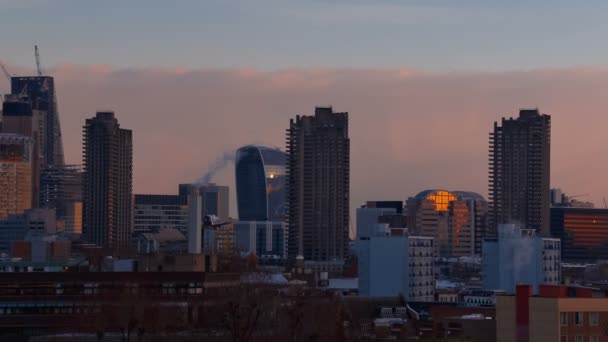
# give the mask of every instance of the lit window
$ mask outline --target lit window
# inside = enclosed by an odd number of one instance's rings
[[[599,320],[598,316],[599,316],[598,312],[590,312],[589,315],[589,325],[594,326],[598,326]]]
[[[575,312],[575,323],[578,327],[579,326],[583,325],[583,312]]]
[[[567,326],[568,324],[568,313],[566,312],[560,312],[560,325],[563,326]]]

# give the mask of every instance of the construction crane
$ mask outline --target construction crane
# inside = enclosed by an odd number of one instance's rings
[[[8,71],[5,66],[1,61],[0,63],[0,67],[5,76],[9,81],[10,82],[12,76]]]
[[[37,71],[38,76],[43,76],[40,60],[40,58],[37,45],[35,47],[35,56]]]

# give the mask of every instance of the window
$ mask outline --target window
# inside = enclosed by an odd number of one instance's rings
[[[566,312],[560,312],[560,325],[563,326],[567,326],[568,324],[568,313]]]
[[[583,336],[575,336],[575,342],[583,342]]]
[[[583,324],[583,312],[575,312],[575,324],[578,326],[582,326]]]
[[[599,317],[598,312],[591,312],[587,315],[589,315],[589,325],[594,326],[598,326],[598,320],[599,322],[598,315]]]

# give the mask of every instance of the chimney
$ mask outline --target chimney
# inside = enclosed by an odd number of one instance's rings
[[[200,194],[199,189],[192,187],[188,197],[189,215],[188,238],[188,253],[193,254],[201,254],[202,232],[202,199]]]

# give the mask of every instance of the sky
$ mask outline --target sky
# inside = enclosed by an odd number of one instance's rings
[[[487,196],[488,136],[494,122],[504,116],[516,116],[520,108],[535,107],[552,116],[552,185],[600,204],[608,192],[608,158],[603,148],[608,145],[606,109],[608,105],[608,46],[602,43],[608,24],[601,15],[608,10],[608,2],[525,1],[364,1],[360,0],[154,1],[0,0],[0,59],[14,75],[34,72],[33,44],[39,45],[44,72],[56,78],[60,115],[67,161],[75,164],[81,161],[81,128],[85,120],[99,110],[114,110],[121,125],[134,131],[134,189],[136,193],[176,193],[178,183],[192,181],[202,176],[215,159],[247,143],[284,147],[285,129],[296,114],[312,114],[316,105],[332,105],[336,111],[349,111],[351,147],[351,204],[353,208],[368,200],[404,200],[424,189],[471,190]],[[234,186],[234,171],[230,167],[219,173],[215,182]],[[8,92],[7,80],[0,77],[0,92]],[[232,214],[236,212],[233,191]]]

